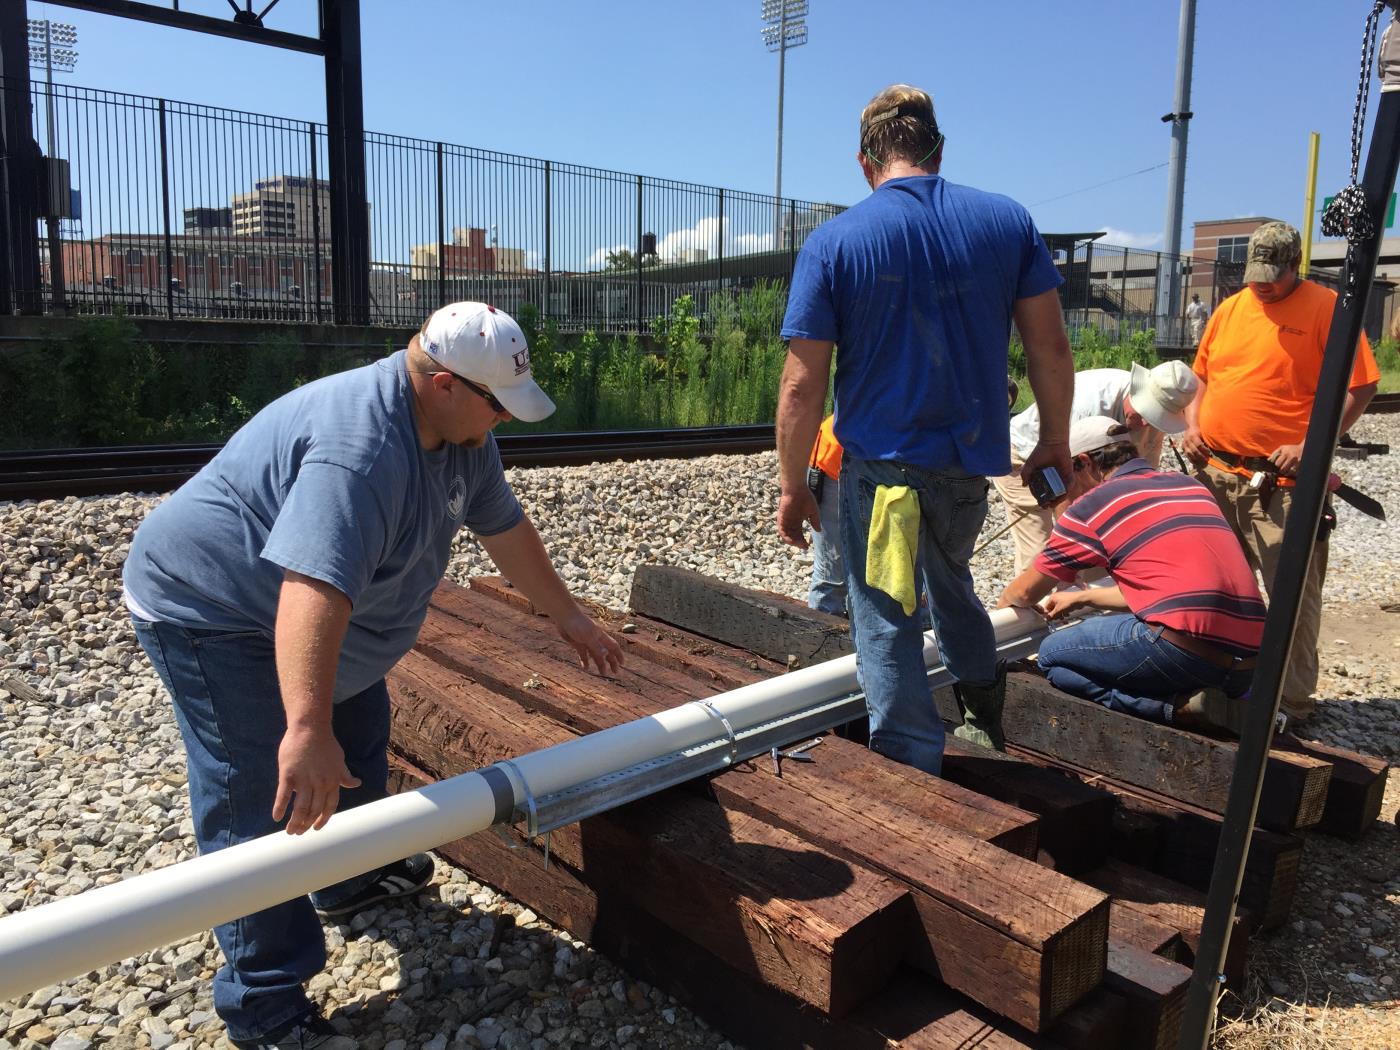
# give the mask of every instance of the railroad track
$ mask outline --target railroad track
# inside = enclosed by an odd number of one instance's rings
[[[1395,413],[1400,412],[1400,392],[1394,393],[1382,393],[1374,396],[1367,409],[1367,413]]]
[[[0,500],[42,499],[130,492],[164,492],[173,490],[192,476],[221,449],[219,443],[152,446],[127,446],[11,452],[0,452]],[[772,449],[776,442],[773,425],[610,432],[502,435],[497,438],[505,465],[520,467],[559,466],[623,460],[689,457],[714,454],[745,454]],[[1367,413],[1400,413],[1399,392],[1375,395]]]
[[[223,447],[218,444],[189,444],[183,445],[111,447],[10,452],[0,452],[0,500],[45,499],[130,492],[164,492],[173,490],[202,468]],[[506,467],[562,466],[612,461],[752,453],[775,448],[775,430],[771,425],[612,432],[502,435],[496,438]]]

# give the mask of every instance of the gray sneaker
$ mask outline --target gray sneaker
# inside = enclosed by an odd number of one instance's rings
[[[229,1043],[240,1050],[357,1050],[358,1044],[353,1038],[339,1034],[326,1019],[314,1010],[265,1035],[254,1040],[237,1040],[229,1039]]]
[[[316,908],[323,918],[343,919],[371,905],[416,894],[429,884],[434,872],[433,861],[428,853],[419,853],[381,868],[373,880],[350,897],[335,904]]]

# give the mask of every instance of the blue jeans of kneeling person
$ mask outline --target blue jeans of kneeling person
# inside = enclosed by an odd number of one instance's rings
[[[1223,688],[1228,695],[1245,690],[1252,672],[1223,669],[1197,655],[1179,648],[1161,636],[1161,628],[1128,614],[1089,617],[1079,623],[1052,633],[1041,645],[1036,660],[1052,685],[1070,694],[1157,722],[1171,723],[1175,702],[1198,689],[1209,687]]]
[[[847,616],[847,597],[846,568],[843,555],[839,511],[839,482],[824,475],[817,500],[822,526],[821,531],[813,530],[811,537],[811,548],[813,562],[808,594],[808,607],[832,615]]]
[[[898,601],[864,581],[868,539],[877,486],[907,485],[918,494],[921,516],[918,557],[931,616],[945,665],[960,682],[990,684],[998,673],[995,637],[986,609],[975,595],[969,562],[987,510],[987,480],[958,470],[932,471],[891,461],[862,460],[848,454],[844,457],[840,488],[842,536],[848,571],[848,596],[861,685],[865,693],[870,722],[870,747],[883,755],[936,775],[940,772],[946,731],[933,699],[923,660],[923,613],[918,609],[907,615]]]
[[[198,630],[134,619],[136,634],[172,698],[187,754],[189,787],[196,841],[201,855],[281,830],[285,823],[271,817],[278,781],[278,746],[286,727],[271,639],[262,633]],[[214,979],[214,1004],[232,1039],[255,1040],[305,1013],[311,1006],[302,985],[326,965],[324,935],[311,898],[303,896],[215,928],[226,962]],[[359,788],[340,790],[339,810],[345,810],[386,796],[389,703],[383,680],[361,693],[334,705],[333,728],[350,772],[362,781]],[[375,871],[313,894],[316,905],[333,907],[369,883]]]

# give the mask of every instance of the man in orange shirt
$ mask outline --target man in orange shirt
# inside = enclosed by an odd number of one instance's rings
[[[1187,414],[1188,428],[1183,440],[1186,451],[1201,470],[1198,475],[1212,492],[1271,594],[1285,524],[1337,294],[1298,277],[1302,242],[1297,230],[1283,222],[1268,222],[1255,229],[1248,242],[1244,290],[1224,301],[1210,319],[1192,365],[1201,385]],[[1312,715],[1318,674],[1317,643],[1321,613],[1321,590],[1327,562],[1327,529],[1318,538],[1299,612],[1291,662],[1283,685],[1282,708],[1292,722],[1302,722]],[[1366,338],[1362,333],[1341,423],[1344,433],[1359,419],[1377,389],[1380,374]]]

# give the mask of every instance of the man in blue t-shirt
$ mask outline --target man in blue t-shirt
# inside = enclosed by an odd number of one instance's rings
[[[621,665],[621,647],[576,604],[550,562],[541,540],[506,482],[492,430],[502,420],[542,420],[555,406],[533,380],[525,336],[511,317],[484,304],[463,302],[436,311],[405,349],[380,362],[308,384],[270,404],[241,429],[206,467],[149,515],[135,535],[124,571],[125,595],[138,638],[171,695],[186,748],[196,841],[202,854],[286,828],[291,835],[322,827],[336,811],[385,797],[390,710],[384,675],[411,648],[461,527],[470,528],[499,568],[549,617],[584,662],[607,674]],[[343,1041],[309,1002],[302,985],[325,965],[325,951],[317,913],[342,918],[371,903],[416,893],[432,878],[432,859],[420,855],[216,928],[227,961],[214,980],[214,1002],[235,1047],[333,1048]]]
[[[1006,474],[1011,463],[1005,412],[1008,344],[1013,320],[1025,346],[1028,375],[1042,416],[1039,444],[1026,460],[1025,477],[1050,465],[1069,477],[1068,422],[1074,370],[1057,296],[1061,279],[1027,211],[1010,199],[947,182],[939,176],[944,141],[927,93],[897,84],[877,95],[862,113],[858,160],[873,194],[812,232],[797,259],[782,335],[790,341],[776,418],[782,484],[777,527],[783,541],[805,549],[804,522],[820,530],[819,511],[804,480],[836,344],[835,435],[846,450],[839,490],[852,626],[870,718],[870,747],[884,755],[936,774],[941,768],[944,730],[926,684],[914,575],[920,562],[944,663],[953,674],[964,719],[959,736],[1000,748],[1005,676],[986,611],[975,595],[968,563],[986,511],[987,476]]]

